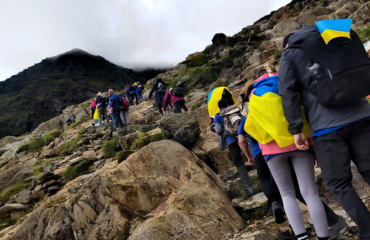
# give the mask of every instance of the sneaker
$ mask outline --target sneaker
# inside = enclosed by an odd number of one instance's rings
[[[338,222],[334,225],[333,226],[329,226],[329,240],[334,239],[335,239],[339,236],[344,234],[345,233],[349,230],[349,227],[345,220],[339,217],[339,218]]]
[[[280,230],[276,233],[279,238],[286,239],[295,239],[296,237],[294,232],[290,225],[289,226],[288,230],[283,231],[281,230]]]
[[[277,202],[273,202],[271,205],[272,210],[275,221],[277,224],[281,224],[285,222],[286,220],[286,219],[284,215],[285,214],[284,210],[281,205]]]

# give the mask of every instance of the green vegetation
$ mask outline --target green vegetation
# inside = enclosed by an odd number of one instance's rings
[[[276,24],[277,26],[277,22],[273,21],[271,22],[269,22],[268,25],[268,29],[273,29]]]
[[[203,53],[205,54],[209,54],[213,48],[214,47],[212,43],[211,45],[207,46],[204,50]]]
[[[89,105],[90,107],[91,102],[92,101],[88,102],[85,102],[78,105],[80,107],[84,109],[86,109]]]
[[[202,104],[207,102],[207,99],[205,98],[201,99],[197,99],[199,100],[191,107],[191,111],[194,111],[195,110],[202,105]]]
[[[42,138],[37,138],[28,143],[21,146],[16,152],[17,153],[25,152],[25,154],[27,154],[31,152],[38,152],[42,150],[42,147],[52,142],[55,138],[59,137],[62,133],[61,131],[53,131],[49,133],[41,137]]]
[[[4,162],[0,164],[0,169],[8,163],[9,162]]]
[[[81,128],[78,132],[79,135],[82,135],[86,133],[86,129],[85,128]]]
[[[26,136],[31,134],[33,132],[27,132],[21,135],[22,136]]]
[[[128,150],[124,150],[117,152],[115,157],[118,161],[118,163],[120,163],[124,160],[127,159],[128,156],[132,154],[132,151]]]
[[[228,81],[220,79],[219,79],[213,84],[212,89],[218,87],[227,87],[228,85]]]
[[[208,56],[206,54],[200,53],[202,54],[198,54],[190,57],[188,58],[190,59],[184,62],[187,66],[188,67],[192,67],[201,66],[207,63],[208,61]]]
[[[81,118],[82,119],[70,125],[67,130],[69,130],[75,127],[80,124],[89,120],[90,120],[90,117],[88,116],[84,116]]]
[[[105,142],[103,146],[102,151],[106,159],[107,158],[111,158],[115,156],[116,152],[117,138],[113,138],[110,140]]]
[[[163,133],[159,133],[151,136],[147,136],[147,134],[144,134],[143,132],[142,137],[140,137],[133,142],[129,150],[131,151],[140,149],[145,146],[153,142],[159,141],[164,139],[164,137]]]
[[[356,31],[360,38],[363,43],[364,43],[370,40],[370,25],[360,30],[358,30]]]
[[[88,168],[94,163],[94,160],[92,159],[87,159],[73,166],[69,166],[63,174],[63,176],[66,181],[70,181],[82,175],[90,173],[88,172]]]
[[[27,184],[24,180],[28,177],[23,177],[20,181],[2,190],[0,194],[0,202],[6,202],[14,195],[15,195],[24,190],[26,190],[28,183]]]
[[[283,52],[284,51],[277,51],[276,55],[275,56],[276,61],[277,60],[280,59]]]
[[[81,139],[78,137],[76,138],[74,138],[62,144],[58,149],[59,156],[65,156],[70,155],[77,151],[78,149],[77,142]]]

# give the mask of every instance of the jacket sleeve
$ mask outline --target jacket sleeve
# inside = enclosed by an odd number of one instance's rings
[[[156,90],[157,86],[156,83],[152,88],[149,94],[149,99],[153,98],[152,97],[153,92]]]
[[[169,92],[166,92],[164,99],[163,106],[163,110],[166,111],[167,104],[169,96]]]
[[[223,130],[223,126],[219,123],[216,123],[215,126],[215,132],[219,135],[221,135]]]
[[[304,125],[302,121],[301,114],[300,98],[299,83],[299,77],[297,72],[296,72],[294,63],[283,54],[283,55],[280,61],[279,82],[279,93],[282,98],[282,103],[285,117],[289,123],[288,131],[293,135],[301,133]]]

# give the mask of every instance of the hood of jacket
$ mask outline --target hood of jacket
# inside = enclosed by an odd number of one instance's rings
[[[311,25],[306,27],[305,27],[300,30],[292,35],[293,36],[289,37],[288,43],[289,47],[292,47],[296,45],[299,45],[308,39],[316,35],[317,35],[318,31],[317,27],[315,25]]]

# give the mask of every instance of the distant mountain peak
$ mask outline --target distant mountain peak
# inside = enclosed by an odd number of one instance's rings
[[[47,58],[45,59],[52,60],[56,60],[61,57],[67,55],[81,55],[94,56],[96,56],[85,51],[78,48],[75,48],[71,50],[55,56]]]

